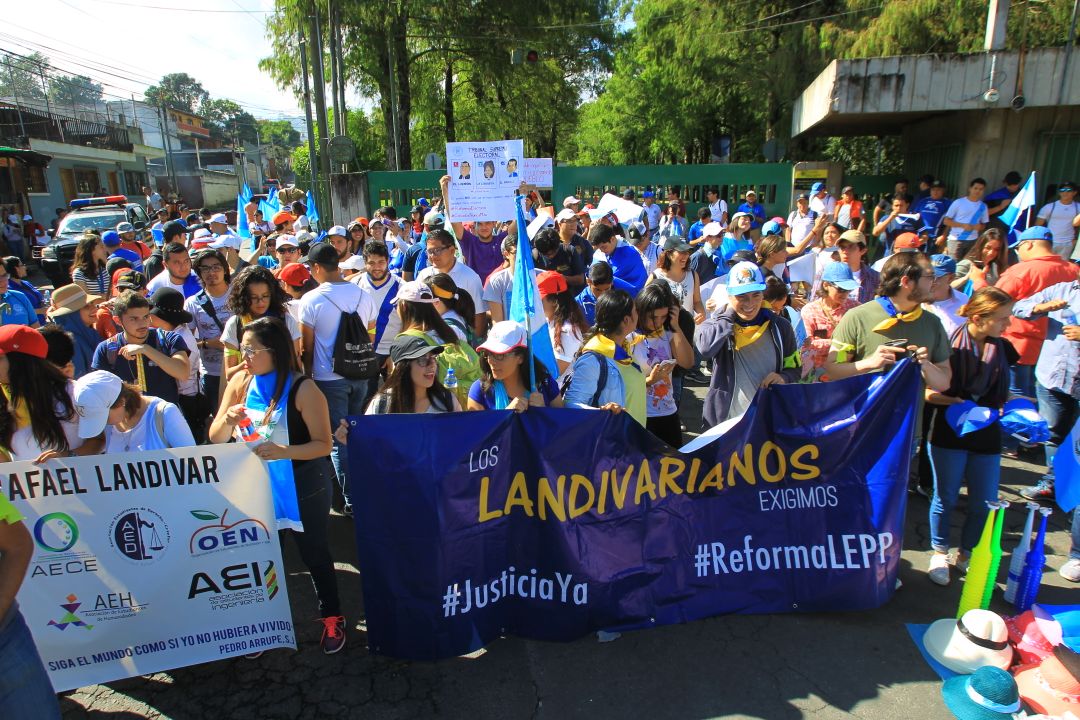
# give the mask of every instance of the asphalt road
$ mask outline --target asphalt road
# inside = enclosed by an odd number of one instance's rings
[[[951,717],[940,699],[940,683],[910,640],[904,623],[925,623],[954,614],[963,585],[957,581],[945,589],[929,583],[924,572],[929,555],[926,499],[909,495],[901,577],[905,586],[883,607],[870,612],[719,617],[687,624],[628,633],[603,644],[593,635],[564,645],[508,638],[496,641],[474,657],[431,663],[407,662],[369,655],[363,632],[354,628],[363,603],[350,519],[332,515],[331,534],[350,629],[346,649],[330,657],[319,651],[314,594],[293,546],[285,543],[286,566],[300,651],[270,651],[257,660],[228,660],[72,691],[61,698],[65,719],[87,718],[366,718],[587,718],[594,720],[633,718],[819,718],[927,719]],[[1080,602],[1080,594],[1055,573],[1069,553],[1067,517],[1057,509],[1052,517],[1042,601],[1057,604]],[[1006,460],[1002,494],[1015,504],[1008,512],[1003,543],[1007,551],[1015,545],[1024,519],[1018,488],[1036,482],[1043,468]],[[690,387],[683,411],[686,418],[699,418],[704,387]],[[992,609],[1009,615],[1010,608],[996,598]]]

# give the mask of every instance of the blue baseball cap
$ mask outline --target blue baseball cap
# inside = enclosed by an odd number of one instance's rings
[[[1032,226],[1023,231],[1018,237],[1016,241],[1009,244],[1009,248],[1015,248],[1020,242],[1027,241],[1052,241],[1053,237],[1049,228],[1042,226]]]
[[[426,208],[430,208],[430,203],[428,199],[426,198],[420,198],[417,202],[417,204]]]
[[[729,296],[745,294],[755,292],[763,292],[766,286],[762,271],[755,263],[743,261],[736,264],[731,268],[727,282],[727,292]]]
[[[103,233],[102,238],[104,245],[109,246],[115,246],[120,244],[121,239],[118,233],[112,229]]]
[[[820,182],[817,182],[812,185],[811,190],[812,193],[817,193],[825,189],[824,183]]]
[[[950,256],[943,254],[936,254],[930,257],[934,269],[935,277],[942,277],[949,274],[955,274],[957,267],[956,261]]]
[[[781,235],[783,229],[781,225],[774,220],[769,220],[762,225],[761,230],[762,236],[775,235]]]
[[[651,198],[655,197],[655,193],[652,189],[647,189],[643,191],[642,196],[644,198]]]
[[[854,291],[859,288],[859,282],[855,279],[852,271],[846,262],[833,261],[826,265],[823,271],[821,278],[823,282],[828,282],[836,286],[842,290],[850,291]]]

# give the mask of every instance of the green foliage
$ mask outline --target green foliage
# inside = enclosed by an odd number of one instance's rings
[[[217,139],[231,141],[234,136],[240,140],[255,145],[258,134],[258,128],[256,119],[236,102],[226,99],[209,99],[202,102],[199,107],[199,111],[210,123],[211,135]]]
[[[197,80],[185,73],[172,73],[162,77],[158,84],[147,88],[144,94],[147,102],[156,105],[162,105],[189,112],[196,113],[201,106],[209,101],[209,94]]]
[[[260,119],[256,121],[260,140],[264,144],[274,144],[289,149],[295,148],[301,144],[301,135],[288,120],[274,120]]]
[[[45,94],[41,81],[42,73],[48,64],[47,58],[41,54],[36,52],[24,58],[4,56],[0,62],[0,96],[23,100],[30,99],[45,99]]]
[[[102,100],[103,96],[103,84],[96,83],[86,76],[61,76],[49,78],[49,98],[51,102],[63,105],[93,105]]]

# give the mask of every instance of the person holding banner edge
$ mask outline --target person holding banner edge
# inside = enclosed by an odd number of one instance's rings
[[[345,646],[345,619],[342,614],[335,569],[328,542],[328,521],[331,502],[331,480],[336,476],[329,459],[332,441],[328,404],[324,395],[314,382],[300,372],[291,336],[279,318],[263,317],[245,326],[241,332],[240,348],[242,369],[230,379],[209,432],[210,443],[228,442],[243,421],[259,435],[250,445],[257,456],[266,462],[272,478],[292,479],[303,532],[291,533],[311,577],[318,598],[323,632],[320,643],[325,654],[334,654]],[[274,463],[286,459],[289,463]]]
[[[485,342],[477,347],[480,356],[482,377],[474,382],[469,390],[467,410],[475,411],[492,409],[497,410],[507,409],[522,413],[529,407],[563,407],[563,399],[559,396],[558,387],[541,360],[531,357],[528,346],[528,339],[524,326],[514,321],[502,321],[492,327]],[[531,360],[534,365],[536,390],[530,392],[530,374],[528,364]]]

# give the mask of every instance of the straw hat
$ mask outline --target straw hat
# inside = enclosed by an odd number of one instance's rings
[[[101,296],[87,294],[83,288],[75,284],[70,284],[55,290],[51,297],[51,305],[48,313],[53,317],[58,317],[74,313],[83,309],[86,305],[96,303],[102,300]]]
[[[961,674],[970,674],[984,665],[1007,669],[1012,662],[1013,652],[1008,641],[1008,632],[1004,620],[997,614],[986,610],[974,609],[968,611],[959,619],[949,618],[936,621],[929,628],[924,637],[924,645],[931,656],[947,668]]]
[[[1063,645],[1058,645],[1053,651],[1040,665],[1032,665],[1019,668],[1016,674],[1016,680],[1021,697],[1035,710],[1047,715],[1060,716],[1068,712],[1080,715],[1080,655]]]

